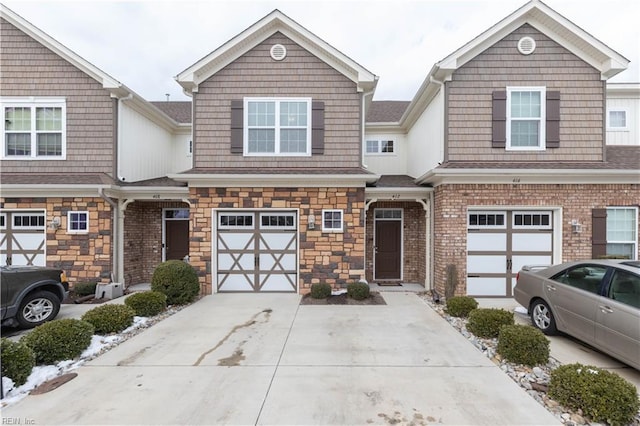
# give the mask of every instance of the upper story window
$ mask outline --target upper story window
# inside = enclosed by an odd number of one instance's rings
[[[546,89],[543,87],[507,87],[506,148],[510,150],[545,150],[545,109]]]
[[[607,129],[611,131],[624,131],[628,130],[627,117],[627,110],[623,109],[609,109],[607,116]]]
[[[244,129],[244,154],[252,156],[306,156],[311,155],[311,98],[244,98],[244,121],[246,125]]]
[[[366,154],[389,154],[395,152],[394,147],[394,140],[366,140]]]
[[[1,159],[64,159],[66,155],[66,103],[64,98],[30,98],[3,98],[1,102],[4,119],[2,126],[3,144]]]

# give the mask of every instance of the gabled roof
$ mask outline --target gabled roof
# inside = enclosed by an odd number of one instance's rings
[[[108,90],[118,97],[128,96],[132,92],[118,81],[90,63],[44,32],[2,4],[0,4],[0,17],[8,22],[38,42],[64,59],[97,81],[102,84],[103,88]]]
[[[276,9],[254,24],[209,54],[177,75],[175,79],[184,88],[186,93],[196,91],[198,85],[235,60],[277,32],[281,33],[356,83],[359,90],[368,91],[375,89],[378,77],[303,27],[280,11]]]
[[[607,80],[628,68],[629,60],[604,44],[539,0],[530,1],[457,50],[434,65],[413,99],[402,120],[409,126],[414,122],[438,91],[442,82],[450,80],[453,73],[459,68],[524,24],[529,24],[559,44],[596,69],[600,71],[603,80]]]

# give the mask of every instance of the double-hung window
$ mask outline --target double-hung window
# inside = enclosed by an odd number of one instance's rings
[[[545,87],[507,87],[506,149],[511,150],[545,150],[545,107],[546,91]]]
[[[606,252],[607,255],[623,256],[629,259],[636,259],[638,238],[638,207],[607,207],[606,224],[606,237],[607,241]]]
[[[627,109],[609,109],[607,117],[607,129],[611,131],[624,131],[628,130],[627,117]]]
[[[64,98],[30,98],[2,98],[1,107],[4,118],[2,126],[3,144],[1,158],[6,159],[64,159],[66,155],[66,103]]]
[[[246,125],[244,129],[244,149],[245,155],[256,156],[306,156],[311,155],[311,98],[244,98],[244,121]]]

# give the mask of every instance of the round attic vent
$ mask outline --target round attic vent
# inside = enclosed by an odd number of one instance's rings
[[[272,46],[270,50],[270,54],[272,58],[273,59],[277,61],[283,60],[286,56],[287,52],[285,47],[280,44],[276,44]]]
[[[519,52],[524,55],[528,55],[534,52],[535,48],[536,48],[536,44],[534,39],[530,37],[522,37],[518,42],[517,47]]]

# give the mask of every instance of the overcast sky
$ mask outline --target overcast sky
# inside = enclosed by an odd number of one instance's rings
[[[526,0],[460,0],[276,1],[213,0],[207,1],[20,1],[2,1],[5,5],[88,61],[148,100],[165,100],[167,92],[172,100],[188,100],[173,77],[272,11],[277,8],[304,27],[380,77],[374,100],[411,100],[433,65],[523,5]],[[631,61],[630,68],[611,80],[621,82],[640,82],[640,0],[545,0],[546,4]]]

